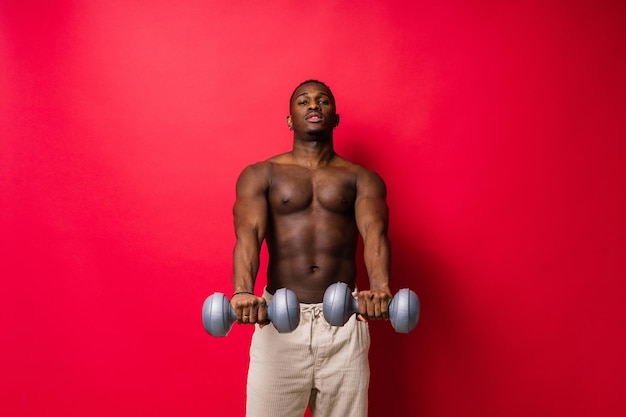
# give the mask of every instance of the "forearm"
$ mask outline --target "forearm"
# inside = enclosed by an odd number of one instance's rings
[[[234,291],[239,292],[243,291],[248,292],[253,292],[256,279],[260,264],[260,244],[255,239],[247,238],[238,238],[233,253],[233,271],[232,280]]]
[[[391,291],[389,286],[390,272],[390,243],[386,233],[386,227],[369,227],[367,231],[364,235],[364,259],[369,278],[370,287],[369,290],[359,291],[358,300],[359,316],[361,320],[374,319],[388,319],[388,307],[392,297]]]
[[[390,271],[390,259],[391,253],[390,242],[384,227],[370,227],[364,237],[364,260],[368,275],[370,284],[370,289],[389,289]]]
[[[231,300],[231,305],[236,314],[237,322],[243,324],[253,324],[257,323],[262,327],[268,323],[267,316],[267,309],[265,301],[262,297],[254,295],[254,286],[259,266],[259,257],[261,241],[250,237],[241,239],[238,233],[238,240],[233,252],[233,280],[234,294]]]

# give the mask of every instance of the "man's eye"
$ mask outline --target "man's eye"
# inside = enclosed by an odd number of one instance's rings
[[[319,100],[318,102],[321,104],[322,104],[326,105],[330,103],[326,100]]]
[[[308,100],[303,100],[298,103],[298,104],[303,105],[308,104]]]

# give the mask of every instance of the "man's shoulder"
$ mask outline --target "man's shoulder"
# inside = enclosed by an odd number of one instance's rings
[[[381,176],[374,170],[361,165],[353,164],[350,169],[355,174],[358,187],[377,187],[382,189],[386,188],[385,182]]]
[[[357,175],[357,177],[366,177],[364,178],[373,177],[380,177],[375,171],[369,168],[359,164],[350,161],[344,158],[341,158],[337,166],[347,169]]]
[[[289,153],[278,154],[267,159],[251,163],[245,167],[241,173],[240,177],[256,177],[257,179],[266,178],[275,175],[276,167],[279,166],[288,166],[293,163],[293,161]]]
[[[274,164],[286,164],[293,163],[293,157],[291,152],[286,152],[271,157],[264,161],[262,162],[268,163],[270,166]]]
[[[289,161],[290,155],[289,153],[283,153],[281,154],[275,155],[263,160],[258,161],[251,163],[244,168],[247,169],[253,169],[257,170],[262,169],[267,169],[271,168],[275,164],[285,163]]]
[[[246,187],[250,186],[257,187],[266,187],[271,170],[271,163],[267,161],[258,161],[260,162],[249,163],[240,173],[237,180],[237,187]]]
[[[278,155],[272,156],[264,160],[257,161],[249,164],[243,169],[246,170],[250,169],[255,170],[268,169],[277,164],[284,164],[290,162],[290,157],[289,153],[284,153]]]
[[[259,161],[257,162],[251,163],[249,164],[243,169],[241,174],[244,175],[248,173],[253,173],[257,174],[263,171],[269,170],[270,164],[268,161]]]

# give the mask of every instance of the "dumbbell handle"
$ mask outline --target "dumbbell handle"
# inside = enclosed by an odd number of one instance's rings
[[[329,286],[324,295],[323,304],[323,311],[325,319],[333,326],[343,326],[353,314],[358,313],[358,300],[353,297],[349,287],[344,282],[339,282]],[[389,315],[393,328],[400,333],[407,333],[414,329],[419,319],[420,307],[419,297],[410,289],[406,288],[399,291],[393,298],[389,306]]]
[[[236,314],[229,301],[225,295],[219,291],[207,297],[202,306],[202,319],[205,330],[213,336],[219,337],[223,337],[227,335],[236,321]],[[299,325],[300,313],[299,303],[294,292],[285,288],[277,290],[268,306],[268,317],[279,333],[289,333]]]

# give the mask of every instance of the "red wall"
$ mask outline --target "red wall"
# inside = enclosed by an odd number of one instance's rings
[[[0,413],[9,416],[243,416],[249,327],[236,326],[227,339],[214,339],[204,332],[200,319],[201,302],[213,291],[230,291],[234,181],[244,165],[289,149],[291,142],[285,123],[289,95],[297,83],[312,76],[328,83],[336,94],[343,121],[335,136],[339,153],[376,170],[388,181],[395,290],[410,285],[422,298],[422,319],[411,335],[395,334],[388,323],[373,323],[371,416],[623,416],[626,412],[625,318],[622,299],[626,285],[626,132],[624,121],[626,106],[626,12],[622,2],[475,2],[317,2],[110,1],[4,2],[0,7],[0,274],[4,277],[1,298]]]

